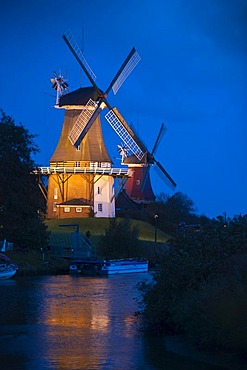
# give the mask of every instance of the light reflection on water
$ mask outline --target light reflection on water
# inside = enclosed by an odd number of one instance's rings
[[[45,341],[49,343],[48,353],[45,355],[49,358],[55,357],[59,365],[59,369],[71,369],[71,360],[73,357],[73,364],[74,368],[88,369],[108,367],[113,365],[110,357],[115,348],[121,346],[121,351],[128,352],[131,356],[131,349],[130,342],[122,339],[129,337],[132,342],[133,338],[133,331],[135,331],[133,317],[136,306],[135,302],[132,298],[133,293],[130,288],[134,289],[136,284],[140,278],[132,276],[125,277],[125,279],[112,277],[108,278],[74,278],[68,276],[63,282],[55,280],[46,285],[43,304],[41,308],[40,317],[46,328],[45,333],[43,333]],[[122,364],[117,364],[115,359],[114,367],[121,368]],[[109,354],[107,359],[106,354]]]
[[[52,369],[63,370],[88,369],[137,370],[141,369],[148,370],[162,369],[171,370],[190,369],[194,367],[199,370],[212,370],[217,368],[203,364],[199,365],[189,360],[173,354],[165,353],[161,340],[144,338],[138,329],[138,323],[134,313],[139,310],[138,301],[139,292],[136,287],[137,283],[145,279],[151,279],[150,274],[136,274],[113,276],[107,278],[89,277],[53,276],[48,277],[22,278],[0,283],[1,296],[0,305],[0,370],[6,370],[31,370]]]

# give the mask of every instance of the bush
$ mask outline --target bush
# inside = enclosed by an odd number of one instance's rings
[[[247,258],[246,254],[247,234],[247,216],[231,219],[226,226],[221,219],[213,221],[201,231],[184,233],[179,235],[169,242],[172,248],[163,259],[152,284],[142,284],[141,289],[143,293],[144,306],[143,319],[145,330],[156,334],[167,334],[186,333],[198,343],[202,348],[212,348],[236,351],[244,353],[247,349]]]
[[[189,294],[185,294],[178,307],[179,314],[177,318],[184,330],[195,343],[199,343],[201,347],[210,349],[234,351],[240,353],[245,353],[247,348],[247,286],[246,277],[234,274],[232,276],[216,279],[201,286],[199,290]]]
[[[131,225],[130,220],[126,219],[118,221],[114,218],[109,221],[109,227],[105,231],[105,235],[100,239],[99,246],[99,252],[102,257],[110,259],[120,258],[124,258],[137,257],[139,253],[139,242],[138,238],[139,234],[138,228],[134,226],[133,228]]]

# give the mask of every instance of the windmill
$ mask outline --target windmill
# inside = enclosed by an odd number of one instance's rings
[[[117,191],[122,188],[130,174],[130,170],[126,168],[113,168],[111,159],[104,142],[99,113],[106,105],[105,100],[111,88],[116,93],[124,81],[138,62],[140,58],[134,48],[130,53],[105,92],[99,89],[94,82],[96,78],[85,59],[81,51],[70,32],[67,32],[63,37],[91,82],[92,86],[80,88],[74,91],[64,94],[67,82],[56,74],[52,84],[56,91],[60,90],[55,107],[65,109],[64,121],[57,146],[50,160],[50,167],[40,169],[41,173],[48,176],[47,213],[47,218],[67,218],[76,217],[80,218],[90,216],[92,211],[96,217],[115,217],[115,179],[118,183]]]
[[[56,100],[56,105],[60,104],[59,103],[60,97],[68,92],[68,86],[67,79],[65,79],[63,75],[62,76],[60,72],[59,76],[55,71],[53,73],[54,77],[50,79],[50,80],[52,84],[52,88],[56,90],[57,91]]]
[[[150,152],[147,151],[146,154],[141,161],[137,158],[136,158],[134,154],[125,158],[124,162],[132,172],[132,177],[127,180],[126,185],[126,192],[132,200],[145,203],[151,201],[155,200],[155,196],[152,189],[150,177],[150,170],[152,166],[159,176],[166,184],[170,188],[174,190],[176,186],[175,182],[161,164],[161,163],[154,158],[154,156],[157,151],[159,145],[166,130],[164,124],[162,124],[154,145],[152,151]]]
[[[154,165],[161,176],[168,186],[174,189],[177,185],[161,164],[154,156],[165,129],[162,125],[156,141],[152,151],[150,153],[141,140],[131,127],[126,122],[116,107],[112,107],[106,97],[112,88],[115,95],[122,84],[141,59],[134,47],[130,52],[120,69],[104,92],[99,88],[95,82],[96,78],[94,73],[87,62],[72,34],[69,30],[63,37],[63,38],[70,49],[91,83],[93,87],[98,93],[98,101],[88,100],[86,107],[81,113],[69,134],[69,138],[72,144],[76,147],[80,144],[85,136],[93,125],[100,112],[103,108],[107,107],[109,111],[105,116],[105,118],[124,144],[124,146],[128,152],[133,153],[123,161],[131,168],[135,168],[134,173],[141,173],[135,184],[138,188],[141,196],[141,200],[144,200],[147,187],[151,188],[149,172],[150,167]],[[128,182],[133,184],[133,178],[126,181]],[[127,194],[130,188],[127,184],[126,187]]]

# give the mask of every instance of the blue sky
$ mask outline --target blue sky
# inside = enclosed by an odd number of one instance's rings
[[[247,199],[246,195],[247,181],[246,161],[247,155],[247,41],[247,0],[167,0],[97,1],[91,2],[82,0],[60,1],[38,0],[6,1],[1,5],[0,26],[1,65],[0,72],[0,107],[17,122],[22,122],[31,133],[38,135],[36,141],[41,151],[34,159],[40,165],[48,165],[59,138],[63,119],[63,111],[54,109],[55,97],[50,81],[53,71],[62,71],[68,79],[70,91],[89,84],[62,38],[62,34],[70,29],[83,48],[85,56],[97,77],[97,84],[104,90],[133,46],[135,46],[142,60],[115,96],[111,93],[107,99],[120,110],[127,122],[132,123],[147,146],[151,151],[162,122],[166,125],[167,131],[155,155],[178,184],[176,190],[187,194],[194,202],[199,213],[212,217],[226,213],[230,216],[247,213]],[[117,150],[118,139],[102,117],[103,129],[107,146],[116,166],[120,167]],[[152,168],[151,179],[155,195],[163,192],[172,194]]]

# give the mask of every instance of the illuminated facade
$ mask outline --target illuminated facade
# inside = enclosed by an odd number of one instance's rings
[[[73,146],[68,137],[71,130],[90,95],[90,97],[95,99],[93,88],[81,88],[71,93],[63,96],[60,98],[59,108],[65,108],[65,116],[59,141],[55,150],[50,160],[50,167],[46,168],[41,168],[42,173],[48,176],[47,213],[47,219],[62,218],[82,218],[94,215],[96,217],[115,217],[114,179],[128,176],[128,170],[112,168],[112,163],[103,139],[100,116],[98,116],[90,129],[78,147]]]

